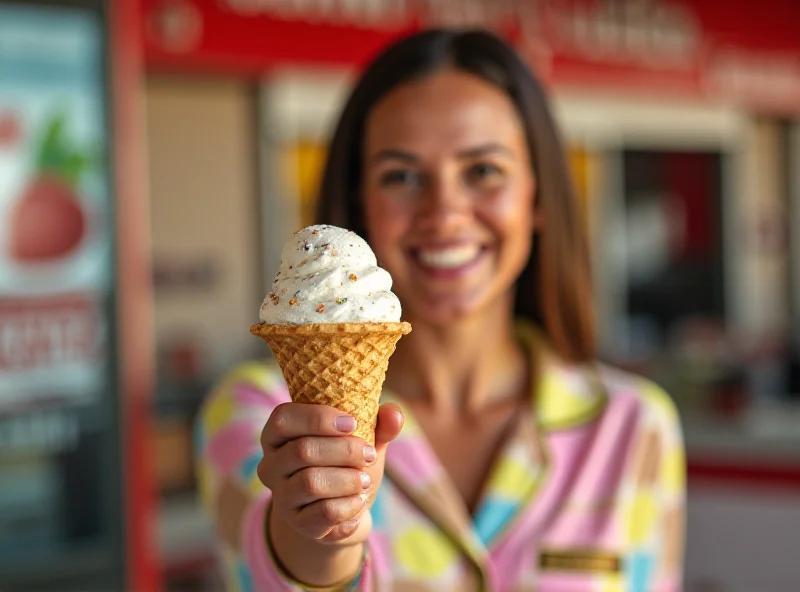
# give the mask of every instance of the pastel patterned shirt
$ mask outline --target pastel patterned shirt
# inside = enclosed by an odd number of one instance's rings
[[[404,430],[388,448],[385,478],[372,506],[373,527],[361,572],[345,589],[367,592],[487,591],[502,592],[677,592],[681,589],[685,494],[685,461],[678,419],[671,399],[650,381],[598,364],[576,366],[563,363],[534,329],[520,327],[520,338],[535,354],[537,380],[531,387],[530,413],[520,415],[508,440],[497,455],[475,512],[471,515],[408,409]],[[274,407],[290,399],[279,369],[272,363],[245,363],[223,380],[207,400],[197,426],[197,454],[201,496],[217,527],[221,557],[229,590],[295,592],[305,589],[275,566],[264,529],[271,494],[259,481],[255,470],[262,456],[258,437]],[[401,400],[384,391],[382,399],[403,405]]]

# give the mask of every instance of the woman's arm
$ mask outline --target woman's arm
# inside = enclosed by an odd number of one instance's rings
[[[368,590],[370,576],[364,572],[363,545],[353,545],[337,548],[305,539],[295,532],[288,532],[279,525],[267,528],[272,493],[261,484],[257,470],[263,456],[261,441],[262,430],[277,406],[290,400],[279,370],[273,365],[249,364],[241,367],[223,380],[209,397],[201,411],[196,428],[197,466],[201,497],[216,526],[229,590],[269,589],[278,592],[292,592],[310,589],[293,579],[280,566],[280,558],[305,557],[314,568],[310,573],[324,576],[330,573],[344,574],[344,579],[353,581],[343,589]],[[275,548],[268,546],[271,538]]]
[[[630,546],[625,568],[629,588],[657,592],[680,592],[682,587],[685,540],[685,511],[686,477],[685,454],[679,419],[671,398],[658,387],[645,381],[642,388],[644,403],[642,418],[637,436],[632,479],[635,485],[625,512],[624,526]]]

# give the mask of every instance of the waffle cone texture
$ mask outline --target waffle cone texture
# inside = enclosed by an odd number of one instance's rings
[[[384,323],[324,323],[300,325],[272,325],[261,323],[251,327],[250,332],[264,340],[275,355],[288,387],[292,400],[296,403],[328,405],[354,417],[358,423],[354,434],[373,444],[380,396],[389,360],[400,337],[412,331],[408,322]]]

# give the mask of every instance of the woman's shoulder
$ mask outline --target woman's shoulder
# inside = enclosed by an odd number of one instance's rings
[[[672,424],[679,424],[679,415],[673,398],[659,385],[654,381],[641,375],[606,364],[598,363],[597,366],[599,379],[611,405],[620,404],[626,404],[634,406],[640,414],[654,418],[661,422]]]
[[[289,397],[285,381],[280,368],[274,360],[258,361],[253,360],[242,363],[230,370],[220,378],[212,389],[211,398],[220,396],[227,397],[234,397],[243,401],[256,402],[260,399],[286,401]]]

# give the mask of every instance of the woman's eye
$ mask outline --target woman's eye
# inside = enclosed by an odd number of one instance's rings
[[[498,167],[490,163],[478,163],[470,167],[467,172],[467,175],[470,181],[475,182],[483,182],[489,180],[493,180],[502,176],[502,170]]]
[[[380,184],[383,186],[400,186],[417,185],[419,182],[419,175],[412,171],[399,169],[397,170],[391,170],[382,174],[380,178]]]

